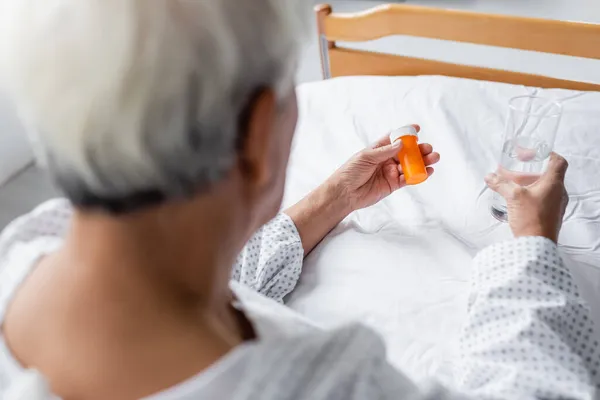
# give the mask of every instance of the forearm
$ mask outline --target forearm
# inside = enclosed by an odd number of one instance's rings
[[[284,213],[278,216],[255,233],[242,251],[232,269],[232,279],[252,288],[262,294],[277,301],[282,302],[284,297],[295,287],[301,273],[303,256],[307,254],[350,212],[345,199],[340,195],[342,191],[338,189],[331,182],[326,182]]]
[[[463,391],[482,396],[513,398],[558,398],[581,399],[592,398],[598,381],[598,366],[600,355],[597,345],[597,333],[594,328],[589,309],[581,297],[568,269],[564,265],[554,244],[548,240],[537,237],[527,237],[495,245],[481,252],[475,259],[472,299],[469,309],[468,319],[461,342],[462,354],[458,375]]]
[[[331,182],[327,181],[305,197],[295,205],[284,211],[294,222],[301,238],[305,256],[313,250],[330,231],[334,228],[352,211],[346,197],[341,189]]]

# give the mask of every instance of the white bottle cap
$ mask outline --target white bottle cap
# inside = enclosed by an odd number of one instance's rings
[[[413,125],[409,125],[398,128],[390,133],[390,142],[393,143],[400,138],[407,135],[417,136],[418,138],[418,134],[417,131]]]

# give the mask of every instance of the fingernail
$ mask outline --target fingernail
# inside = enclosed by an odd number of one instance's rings
[[[402,141],[400,140],[398,140],[392,143],[392,148],[400,148],[402,145]]]

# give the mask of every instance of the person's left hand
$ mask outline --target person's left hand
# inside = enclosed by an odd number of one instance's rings
[[[397,160],[397,155],[401,148],[401,140],[391,144],[388,134],[371,147],[359,152],[330,177],[330,183],[339,189],[340,195],[345,197],[352,211],[368,207],[375,204],[402,187],[407,186],[401,166]],[[435,170],[430,166],[440,161],[440,154],[433,151],[433,147],[429,144],[419,144],[429,177]],[[413,125],[418,132],[421,128],[417,125]]]

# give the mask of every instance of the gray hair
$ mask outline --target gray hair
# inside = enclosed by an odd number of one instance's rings
[[[255,92],[262,88],[271,88],[282,98],[291,92],[299,49],[306,30],[307,0],[3,0],[0,8],[0,73],[25,122],[35,134],[33,138],[40,162],[47,166],[57,183],[75,204],[120,211],[136,208],[138,204],[192,195],[222,178],[235,162],[241,114]]]

